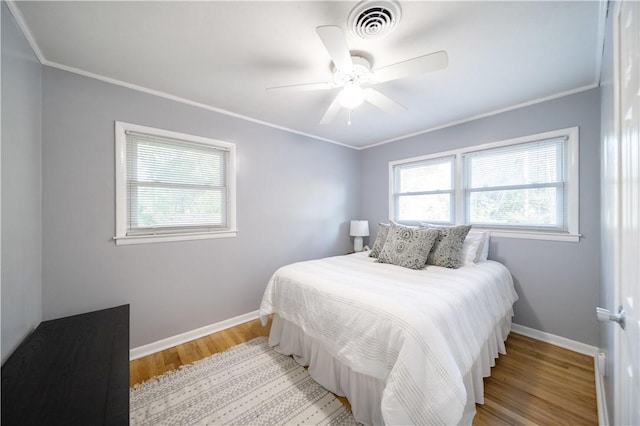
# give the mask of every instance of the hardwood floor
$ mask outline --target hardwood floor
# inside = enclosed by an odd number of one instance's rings
[[[474,426],[493,425],[594,425],[598,424],[593,358],[513,333],[506,342],[507,355],[501,355],[491,373],[491,377],[485,379],[485,405],[477,405],[477,413],[473,421]],[[130,386],[143,382],[155,376],[201,359],[257,337],[268,335],[270,324],[263,328],[258,319],[130,362]],[[349,406],[344,397],[339,399]]]
[[[261,326],[261,321],[257,319],[216,333],[143,357],[130,362],[130,386],[143,382],[153,377],[176,369],[180,366],[189,364],[214,354],[225,351],[231,347],[261,336],[268,336],[270,328],[270,323],[265,327]]]
[[[478,405],[474,425],[528,424],[549,425],[596,425],[598,421],[593,358],[527,337],[512,332],[506,341],[507,355],[501,355],[491,373],[490,377],[484,379],[485,387],[485,405]]]

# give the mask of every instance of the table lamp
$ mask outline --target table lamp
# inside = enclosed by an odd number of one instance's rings
[[[350,223],[350,236],[354,236],[354,252],[361,252],[363,249],[363,236],[369,236],[369,226],[367,220],[352,220]]]

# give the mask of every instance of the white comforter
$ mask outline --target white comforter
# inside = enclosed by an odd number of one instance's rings
[[[268,284],[260,308],[260,314],[264,324],[269,314],[274,313],[300,327],[304,332],[322,343],[335,358],[353,370],[383,380],[385,384],[381,409],[385,424],[457,424],[461,419],[466,401],[463,377],[470,370],[484,343],[498,322],[511,311],[513,303],[517,298],[509,271],[497,262],[487,261],[455,270],[432,266],[422,270],[412,270],[392,265],[377,263],[365,253],[295,263],[281,268],[275,272]]]

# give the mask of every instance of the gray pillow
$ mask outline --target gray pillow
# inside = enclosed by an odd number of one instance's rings
[[[379,230],[374,244],[368,257],[372,257],[376,258],[379,257],[381,251],[387,238],[388,233],[389,229],[389,224],[379,223]]]
[[[433,229],[438,229],[440,232],[427,258],[427,264],[449,268],[456,269],[464,264],[464,260],[462,254],[463,243],[472,225],[463,225],[454,227],[430,228]]]
[[[438,230],[434,228],[417,228],[404,226],[391,222],[386,240],[378,258],[376,262],[392,264],[412,269],[421,269],[425,267],[426,261],[432,246],[439,234]]]

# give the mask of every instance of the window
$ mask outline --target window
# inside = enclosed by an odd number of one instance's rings
[[[453,223],[454,177],[454,156],[446,157],[408,163],[400,165],[394,169],[394,180],[395,184],[394,197],[396,220],[403,222],[418,222],[428,217],[431,222]]]
[[[497,236],[575,241],[579,239],[578,224],[578,128],[571,128],[551,132],[390,163],[390,217],[401,223],[414,224],[422,222],[450,224],[471,224],[475,227],[489,229]]]
[[[116,122],[116,244],[130,244],[210,238],[231,237],[236,236],[235,221],[235,144],[120,122]]]
[[[478,151],[464,155],[466,222],[473,225],[536,227],[560,230],[566,230],[565,203],[566,170],[565,138],[558,138]]]

